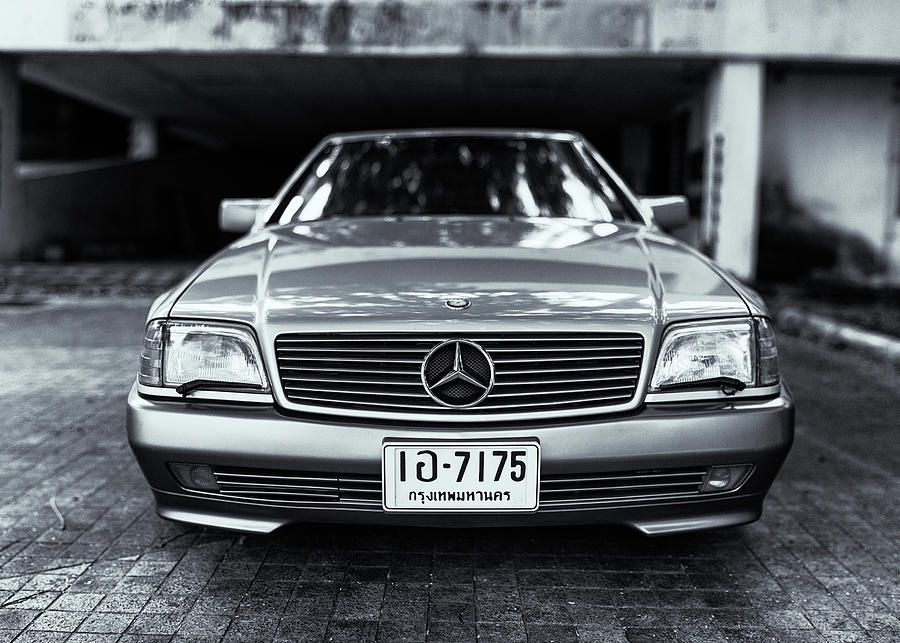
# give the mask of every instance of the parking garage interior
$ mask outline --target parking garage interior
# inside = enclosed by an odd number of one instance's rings
[[[695,60],[576,57],[396,56],[121,54],[40,54],[22,57],[22,133],[18,176],[24,182],[25,215],[24,256],[35,259],[76,260],[201,257],[229,239],[216,229],[217,203],[224,197],[260,197],[272,195],[290,171],[319,139],[334,131],[446,127],[500,127],[578,130],[590,139],[636,189],[643,194],[685,193],[691,197],[693,214],[699,218],[703,167],[702,100],[711,64]]]

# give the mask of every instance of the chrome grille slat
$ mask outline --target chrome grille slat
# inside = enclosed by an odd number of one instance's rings
[[[369,379],[337,378],[309,377],[288,377],[282,376],[282,382],[289,382],[312,383],[335,384],[337,383],[355,385],[366,385],[405,386],[409,387],[414,386],[421,388],[421,382],[398,381]]]
[[[706,469],[682,470],[673,469],[638,472],[624,472],[546,476],[542,477],[540,493],[541,499],[541,507],[549,509],[632,501],[676,499],[699,494],[706,473]]]
[[[348,412],[383,417],[398,414],[427,415],[434,418],[522,415],[559,409],[571,414],[603,411],[607,407],[619,407],[633,399],[638,385],[643,354],[643,338],[638,333],[548,332],[413,333],[396,333],[301,333],[282,335],[275,340],[277,364],[283,393],[289,402],[320,412]],[[494,389],[481,403],[468,408],[447,408],[433,401],[422,384],[421,366],[426,356],[435,346],[457,336],[477,343],[490,355],[495,366]]]
[[[294,347],[280,346],[278,350],[289,352],[310,352],[314,353],[325,352],[360,353],[367,354],[371,354],[374,348],[340,348],[342,349],[309,347],[304,346]],[[382,349],[387,353],[415,353],[423,356],[428,353],[429,347],[412,349],[396,348]]]
[[[373,374],[400,375],[405,376],[419,376],[419,370],[391,370],[369,369],[356,369],[340,368],[337,372],[350,373]],[[282,367],[279,363],[279,370],[282,372],[302,372],[312,370],[308,368]],[[336,369],[316,369],[312,372],[328,372]]]
[[[611,386],[592,388],[558,390],[554,389],[548,390],[543,390],[527,391],[508,393],[498,392],[492,393],[491,398],[499,398],[529,396],[558,395],[571,394],[588,393],[604,391],[623,390],[629,390],[633,388],[633,385],[626,385],[622,386]]]
[[[247,500],[263,503],[272,502],[293,504],[334,504],[346,501],[351,504],[380,504],[381,482],[378,476],[351,475],[344,477],[337,474],[292,472],[260,469],[240,469],[229,467],[214,467],[214,474],[219,487],[219,494],[235,500]]]
[[[236,478],[237,480],[248,479],[252,479],[257,477],[256,473],[227,473],[223,471],[216,472],[216,479],[228,481],[231,478]],[[277,478],[287,480],[304,480],[309,481],[311,480],[324,482],[329,481],[333,481],[334,477],[324,477],[318,478],[311,476],[305,476],[277,475],[271,474],[269,478]]]
[[[477,408],[484,409],[512,409],[526,407],[550,407],[571,404],[606,401],[613,400],[630,399],[633,395],[627,394],[628,395],[609,396],[553,402],[527,403],[508,404],[504,405],[494,404],[486,401]],[[326,397],[319,396],[315,397],[305,396],[297,399],[307,403],[317,403],[330,402],[334,403],[347,402],[344,398]],[[397,408],[396,404],[379,403],[366,401],[359,403],[360,405],[384,407],[389,408]],[[434,405],[421,405],[405,404],[404,408],[434,409]]]
[[[340,362],[363,363],[386,363],[409,364],[421,364],[421,360],[387,359],[380,358],[376,359],[351,358],[343,357],[299,357],[279,356],[279,361],[298,362]]]
[[[584,383],[594,383],[604,381],[635,380],[636,376],[609,376],[607,377],[579,378],[562,378],[538,380],[521,380],[507,381],[495,384],[495,390],[499,388],[514,386],[537,386],[561,384]],[[508,375],[514,375],[510,373],[504,373]]]
[[[548,486],[556,484],[564,486],[574,484],[592,483],[600,481],[608,481],[617,480],[628,481],[658,478],[662,478],[671,479],[675,477],[685,477],[690,478],[687,482],[696,482],[702,479],[705,472],[700,471],[688,473],[678,474],[669,473],[647,474],[624,475],[616,476],[608,475],[581,477],[565,476],[558,478],[542,478],[542,488],[546,489]]]
[[[642,356],[640,352],[634,352],[624,355],[609,355],[581,357],[553,357],[543,356],[538,359],[544,362],[591,362],[601,360],[623,360],[638,359]],[[530,357],[525,358],[503,359],[495,359],[493,360],[496,365],[521,363],[533,363],[536,358]]]
[[[670,493],[650,494],[628,494],[600,497],[588,497],[572,499],[541,500],[541,508],[546,510],[557,509],[563,509],[567,507],[582,507],[586,506],[644,501],[676,500],[680,498],[695,496],[698,492],[691,490],[675,491]]]
[[[550,373],[571,373],[576,372],[581,373],[587,371],[626,370],[630,368],[636,369],[637,365],[631,366],[603,366],[589,367],[567,368],[543,368],[523,369],[505,368],[502,372],[509,375],[531,374]],[[501,369],[497,369],[499,373]]]
[[[352,389],[352,392],[357,395],[372,395],[394,397],[410,397],[430,399],[426,392],[411,392],[407,393],[403,392],[393,392],[382,390],[374,390]],[[338,389],[328,389],[307,387],[285,386],[285,389],[290,391],[305,392],[338,393],[343,393],[349,390],[342,388]]]
[[[549,407],[583,403],[606,402],[613,400],[631,399],[632,393],[627,394],[603,396],[580,399],[572,399],[556,401],[548,401],[535,403],[495,404],[491,403],[489,399],[484,402],[481,406],[483,408],[497,409],[501,408],[538,407],[542,407],[549,408]]]
[[[253,489],[266,490],[293,489],[301,489],[305,491],[332,491],[336,487],[328,486],[320,486],[297,484],[285,484],[258,482],[249,482],[233,483],[219,482],[220,488],[224,490]]]
[[[237,496],[246,497],[250,495],[260,498],[271,497],[306,497],[314,499],[330,499],[334,501],[338,501],[340,496],[336,493],[322,493],[306,492],[301,489],[290,491],[264,490],[265,489],[249,490],[232,490],[220,489],[219,493],[228,496]]]
[[[690,482],[671,482],[669,483],[650,483],[634,485],[613,485],[591,486],[581,487],[578,491],[585,492],[610,491],[645,489],[662,489],[676,487],[683,487]],[[548,494],[572,493],[570,489],[560,488],[562,489],[543,489],[541,493]]]
[[[638,350],[641,346],[630,344],[626,346],[619,346],[606,348],[590,347],[570,347],[536,348],[527,347],[517,348],[490,348],[491,354],[516,353],[533,353],[542,355],[546,353],[570,353],[574,352],[585,353],[589,353],[598,351],[607,352],[622,350]]]

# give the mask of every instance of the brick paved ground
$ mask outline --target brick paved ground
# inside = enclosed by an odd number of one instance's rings
[[[271,537],[247,537],[167,523],[156,517],[140,474],[126,446],[123,425],[124,398],[134,371],[143,315],[149,301],[110,300],[103,304],[0,307],[0,641],[336,640],[527,641],[759,640],[894,641],[900,639],[900,560],[898,556],[898,376],[845,354],[830,355],[796,340],[782,341],[783,365],[798,397],[800,426],[797,443],[767,503],[764,519],[750,526],[676,538],[648,539],[623,530],[596,527],[461,531],[305,526]]]

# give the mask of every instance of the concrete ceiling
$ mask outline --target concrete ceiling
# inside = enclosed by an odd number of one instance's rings
[[[552,127],[598,131],[630,121],[666,118],[674,105],[697,94],[703,86],[708,65],[698,61],[577,58],[385,57],[237,54],[31,54],[23,56],[22,74],[28,80],[127,116],[152,118],[207,142],[250,147],[277,145],[293,138],[315,138],[328,132],[367,128],[459,125]]]

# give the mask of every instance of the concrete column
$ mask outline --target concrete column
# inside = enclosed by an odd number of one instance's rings
[[[156,124],[152,119],[136,118],[130,122],[127,157],[132,160],[152,160],[156,158],[158,154],[158,133]]]
[[[759,217],[759,192],[764,80],[765,68],[763,62],[723,62],[711,73],[706,93],[705,116],[706,125],[704,182],[702,212],[701,244],[718,263],[742,278],[749,279],[755,276],[756,270]]]
[[[16,175],[16,168],[19,158],[21,120],[20,91],[17,62],[12,59],[7,59],[0,56],[0,260],[19,260],[25,231],[24,201],[21,184]]]

